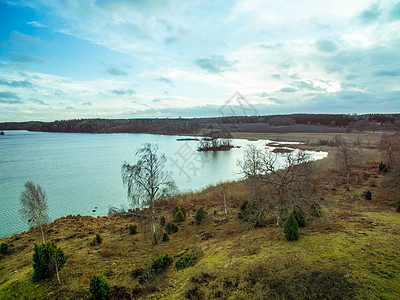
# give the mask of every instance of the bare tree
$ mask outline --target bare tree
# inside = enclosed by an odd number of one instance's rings
[[[158,145],[147,143],[136,151],[136,156],[139,157],[135,165],[129,165],[125,161],[121,168],[122,178],[124,186],[127,186],[127,195],[132,201],[134,205],[141,206],[150,204],[151,211],[153,238],[153,244],[157,244],[155,218],[155,201],[165,197],[176,189],[172,177],[172,172],[164,171],[165,164],[167,160],[165,154],[157,155]]]
[[[391,134],[386,133],[382,134],[379,146],[379,149],[384,155],[387,160],[389,168],[393,168],[395,163],[396,155],[397,157],[400,147],[400,132],[396,132]]]
[[[263,157],[262,172],[263,170],[262,181],[267,187],[267,197],[268,201],[267,206],[277,208],[277,217],[276,226],[280,226],[280,219],[283,212],[288,209],[293,210],[295,206],[300,206],[302,200],[307,200],[307,191],[310,184],[309,176],[311,173],[310,156],[304,151],[297,151],[283,155],[283,162],[280,164],[278,154],[269,152]]]
[[[280,219],[283,212],[289,209],[294,209],[295,206],[301,206],[301,202],[307,199],[306,195],[310,184],[309,176],[311,173],[311,166],[309,163],[310,157],[305,151],[296,151],[285,155],[269,152],[264,154],[254,146],[248,146],[245,153],[243,161],[238,163],[247,179],[251,183],[253,196],[252,203],[248,206],[252,209],[250,223],[254,226],[259,226],[262,222],[262,218],[273,209],[277,209],[277,218],[276,225],[280,227]],[[260,192],[261,186],[265,186],[266,196],[262,197]]]
[[[252,189],[252,195],[254,201],[261,185],[261,179],[260,181],[261,172],[261,168],[263,160],[263,152],[254,145],[251,144],[246,147],[243,161],[238,161],[237,164],[241,169],[241,173],[246,176],[245,177],[250,184]]]
[[[335,144],[337,148],[336,157],[336,161],[338,165],[343,166],[346,174],[347,184],[347,191],[350,191],[350,187],[349,183],[351,170],[354,166],[359,156],[359,151],[353,147],[348,143],[346,139],[339,135],[335,136]]]
[[[20,201],[22,207],[20,210],[21,215],[31,224],[35,224],[40,227],[43,243],[45,243],[45,239],[43,230],[42,225],[49,222],[48,211],[48,207],[46,198],[45,193],[39,185],[35,185],[29,181],[25,183],[25,191],[21,194]]]

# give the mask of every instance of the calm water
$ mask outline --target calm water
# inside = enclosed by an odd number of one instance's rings
[[[234,180],[240,178],[239,170],[235,162],[243,157],[243,150],[245,145],[252,143],[261,148],[268,141],[260,141],[234,140],[233,144],[243,147],[216,153],[197,153],[197,141],[177,141],[178,136],[151,135],[145,134],[90,134],[68,133],[51,133],[20,131],[6,131],[4,136],[0,136],[0,237],[4,237],[27,230],[27,226],[18,213],[20,207],[19,198],[23,190],[25,181],[31,181],[42,186],[46,193],[49,207],[50,220],[70,214],[95,215],[106,215],[110,206],[129,208],[129,203],[126,197],[126,191],[123,187],[120,172],[121,165],[125,161],[133,165],[135,160],[134,154],[137,148],[147,142],[159,144],[159,152],[167,155],[168,159],[166,167],[173,172],[173,176],[180,191],[190,190],[198,190],[219,182]],[[327,153],[313,153],[315,159],[324,157]],[[91,212],[97,207],[96,213]]]

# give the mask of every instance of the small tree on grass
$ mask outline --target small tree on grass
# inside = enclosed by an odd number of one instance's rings
[[[45,243],[45,239],[43,230],[42,226],[48,222],[48,207],[46,198],[45,193],[39,185],[35,185],[29,181],[25,183],[25,191],[21,194],[20,201],[22,207],[20,210],[22,217],[28,221],[28,224],[35,224],[40,227],[42,238],[43,243]]]
[[[372,195],[371,191],[368,190],[365,194],[366,201],[367,200],[372,200]]]
[[[102,243],[103,239],[100,234],[96,234],[96,235],[90,244],[90,246],[95,246],[96,244],[98,245]]]
[[[34,268],[33,277],[33,281],[38,281],[52,277],[56,273],[58,281],[61,284],[59,276],[59,272],[66,262],[67,258],[64,254],[61,248],[58,248],[53,242],[49,242],[39,246],[36,244],[34,245],[33,262],[33,270]]]
[[[167,233],[165,231],[163,234],[162,241],[164,242],[168,242],[169,241],[169,237]]]
[[[205,218],[207,214],[207,213],[201,206],[196,212],[195,216],[196,224],[200,225]]]
[[[174,234],[172,233],[178,232],[178,227],[173,223],[168,223],[165,229],[168,235],[169,234]]]
[[[174,218],[174,222],[180,223],[185,221],[185,217],[182,211],[183,210],[179,210],[175,215]]]
[[[396,212],[400,212],[400,199],[398,202],[397,200],[396,207]]]
[[[299,239],[298,223],[297,222],[295,217],[293,213],[291,213],[284,226],[284,232],[286,240],[290,241],[294,241]]]
[[[166,223],[166,220],[164,216],[163,215],[160,219],[160,226],[164,227]]]
[[[131,235],[137,234],[138,231],[137,224],[130,224],[129,227],[129,231]]]
[[[89,290],[92,294],[92,298],[97,300],[97,299],[101,300],[102,299],[108,299],[111,293],[111,289],[110,285],[107,280],[104,276],[93,274],[90,281],[90,286]]]

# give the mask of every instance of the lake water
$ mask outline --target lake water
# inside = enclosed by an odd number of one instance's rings
[[[235,180],[241,177],[236,162],[242,159],[244,147],[249,143],[261,148],[269,141],[262,140],[256,141],[234,140],[232,144],[243,147],[215,153],[207,152],[196,152],[198,141],[177,141],[178,136],[139,134],[91,134],[69,133],[54,133],[19,131],[6,131],[4,136],[0,136],[0,237],[4,237],[27,230],[28,226],[21,218],[18,211],[20,207],[19,198],[24,189],[25,181],[31,181],[39,185],[46,191],[50,220],[70,214],[93,215],[106,215],[110,206],[130,208],[121,179],[121,165],[125,161],[133,165],[136,161],[134,156],[136,149],[147,142],[159,144],[159,153],[165,153],[168,159],[166,168],[173,172],[173,177],[180,191],[199,190],[219,182]],[[326,153],[313,153],[314,160],[325,157]],[[91,212],[97,207],[96,212]]]

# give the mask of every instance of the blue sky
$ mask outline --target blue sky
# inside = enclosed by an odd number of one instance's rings
[[[78,118],[189,117],[220,116],[220,109],[235,92],[240,92],[253,107],[254,114],[312,113],[385,113],[400,112],[400,1],[338,0],[331,1],[307,0],[184,1],[142,0],[44,0],[16,1],[0,0],[0,121],[52,120]]]

